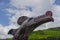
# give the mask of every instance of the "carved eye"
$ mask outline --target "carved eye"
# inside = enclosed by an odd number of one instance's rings
[[[49,15],[52,16],[52,12],[51,11],[47,11],[46,14],[47,17]]]

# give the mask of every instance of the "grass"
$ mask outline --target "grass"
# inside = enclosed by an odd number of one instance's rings
[[[55,30],[50,29],[46,30],[42,30],[41,32],[41,30],[30,33],[32,34],[29,36],[29,40],[36,40],[34,39],[39,40],[43,40],[41,39],[46,40],[44,39],[48,40],[46,39],[50,38],[54,39],[53,38],[56,40],[60,40],[60,31],[54,28]]]

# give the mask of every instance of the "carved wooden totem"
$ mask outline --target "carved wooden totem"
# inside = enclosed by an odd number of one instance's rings
[[[34,29],[42,24],[44,24],[44,23],[53,21],[54,23],[54,19],[52,17],[52,12],[51,11],[47,11],[46,14],[39,16],[35,18],[30,18],[26,16],[19,17],[18,21],[16,22],[21,26],[17,29],[11,29],[8,33],[8,34],[12,34],[14,36],[13,39],[14,40],[28,40],[28,38],[30,34]]]

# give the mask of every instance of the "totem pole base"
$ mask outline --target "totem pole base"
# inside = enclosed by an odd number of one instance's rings
[[[28,36],[21,36],[19,37],[15,38],[17,37],[13,37],[13,40],[28,40]]]

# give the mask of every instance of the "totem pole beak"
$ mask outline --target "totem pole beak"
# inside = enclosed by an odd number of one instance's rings
[[[47,17],[43,17],[45,18],[41,20],[44,20],[46,22],[51,22],[49,21],[54,22],[54,18],[51,16],[45,16]]]
[[[54,22],[54,18],[51,18],[51,21]]]
[[[46,21],[49,21],[54,22],[54,18],[51,16],[46,16]]]

